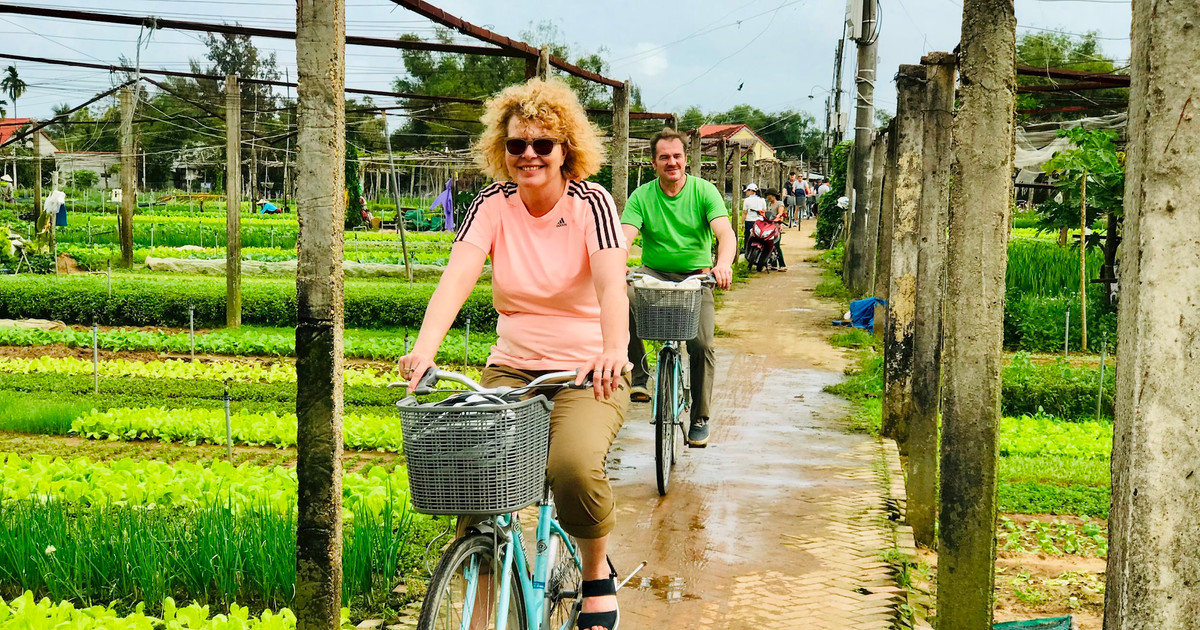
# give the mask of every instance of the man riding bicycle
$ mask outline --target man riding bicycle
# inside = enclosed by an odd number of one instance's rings
[[[637,188],[630,196],[620,219],[626,242],[632,243],[640,232],[642,236],[642,267],[636,270],[663,280],[676,282],[698,273],[712,273],[718,286],[726,290],[732,283],[732,265],[737,252],[736,238],[722,194],[708,181],[687,175],[686,137],[675,130],[665,129],[651,138],[652,159],[657,178]],[[687,341],[691,376],[691,420],[688,436],[689,445],[700,448],[707,445],[709,434],[711,388],[715,373],[714,320],[715,309],[712,288],[705,287],[701,308],[699,332],[695,339]],[[648,403],[651,397],[647,385],[649,374],[645,359],[645,348],[631,315],[629,357],[634,366],[631,401]],[[712,262],[712,245],[714,235],[718,242],[717,263]]]

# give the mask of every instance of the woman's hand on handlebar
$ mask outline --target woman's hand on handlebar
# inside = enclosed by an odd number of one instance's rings
[[[402,377],[408,382],[407,391],[411,396],[414,392],[420,379],[429,369],[436,369],[433,356],[414,351],[399,358],[399,367]]]
[[[609,350],[591,359],[581,367],[575,380],[575,385],[582,385],[590,377],[592,381],[596,400],[603,400],[609,398],[619,387],[623,373],[633,368],[628,359],[627,349],[620,350]]]
[[[712,268],[711,272],[715,280],[718,287],[724,290],[730,289],[733,277],[731,266],[725,266],[719,265]]]

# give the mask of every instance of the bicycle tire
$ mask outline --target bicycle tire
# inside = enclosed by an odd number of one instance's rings
[[[675,396],[677,392],[677,371],[674,362],[678,359],[673,351],[663,351],[658,358],[656,385],[657,386],[655,412],[656,483],[660,496],[665,496],[669,489],[671,469],[675,458]]]
[[[490,567],[495,556],[494,540],[490,534],[473,534],[456,540],[445,553],[432,574],[417,625],[417,630],[456,630],[462,627],[462,601],[456,605],[451,596],[457,591],[460,595],[465,594],[465,579],[461,572],[473,558],[482,566]],[[514,567],[510,592],[508,628],[528,628],[523,592],[516,572],[519,568]],[[488,627],[494,626],[493,596],[488,602],[488,609],[485,613]]]
[[[582,571],[575,561],[575,557],[567,551],[566,543],[558,532],[555,531],[550,535],[560,539],[558,544],[559,554],[551,568],[551,574],[547,586],[543,629],[548,630],[558,630],[565,627],[573,629],[582,605]],[[578,549],[572,538],[571,545]]]

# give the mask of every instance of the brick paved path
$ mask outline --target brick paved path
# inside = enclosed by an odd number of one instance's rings
[[[729,628],[883,629],[892,627],[901,593],[884,553],[897,547],[898,533],[889,517],[889,499],[894,488],[895,451],[869,436],[845,432],[845,403],[821,389],[841,379],[847,359],[827,346],[828,320],[838,316],[836,305],[814,299],[810,292],[820,278],[814,264],[801,262],[813,254],[801,246],[812,242],[791,231],[784,237],[790,272],[761,277],[726,295],[717,325],[731,336],[719,338],[718,378],[714,394],[714,429],[710,448],[683,451],[668,497],[659,498],[654,487],[653,442],[648,405],[636,405],[609,461],[620,509],[612,556],[619,570],[628,571],[644,559],[650,564],[621,596],[624,628]]]

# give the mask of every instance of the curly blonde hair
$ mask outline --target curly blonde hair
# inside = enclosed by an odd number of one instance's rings
[[[486,102],[482,119],[485,129],[474,147],[476,162],[487,175],[498,181],[510,180],[506,160],[505,142],[508,136],[508,125],[513,116],[525,122],[542,126],[550,133],[563,141],[564,152],[563,175],[570,180],[583,180],[598,172],[603,162],[603,149],[596,129],[587,118],[586,113],[573,90],[562,80],[555,78],[545,81],[535,78],[521,84],[508,87]]]

